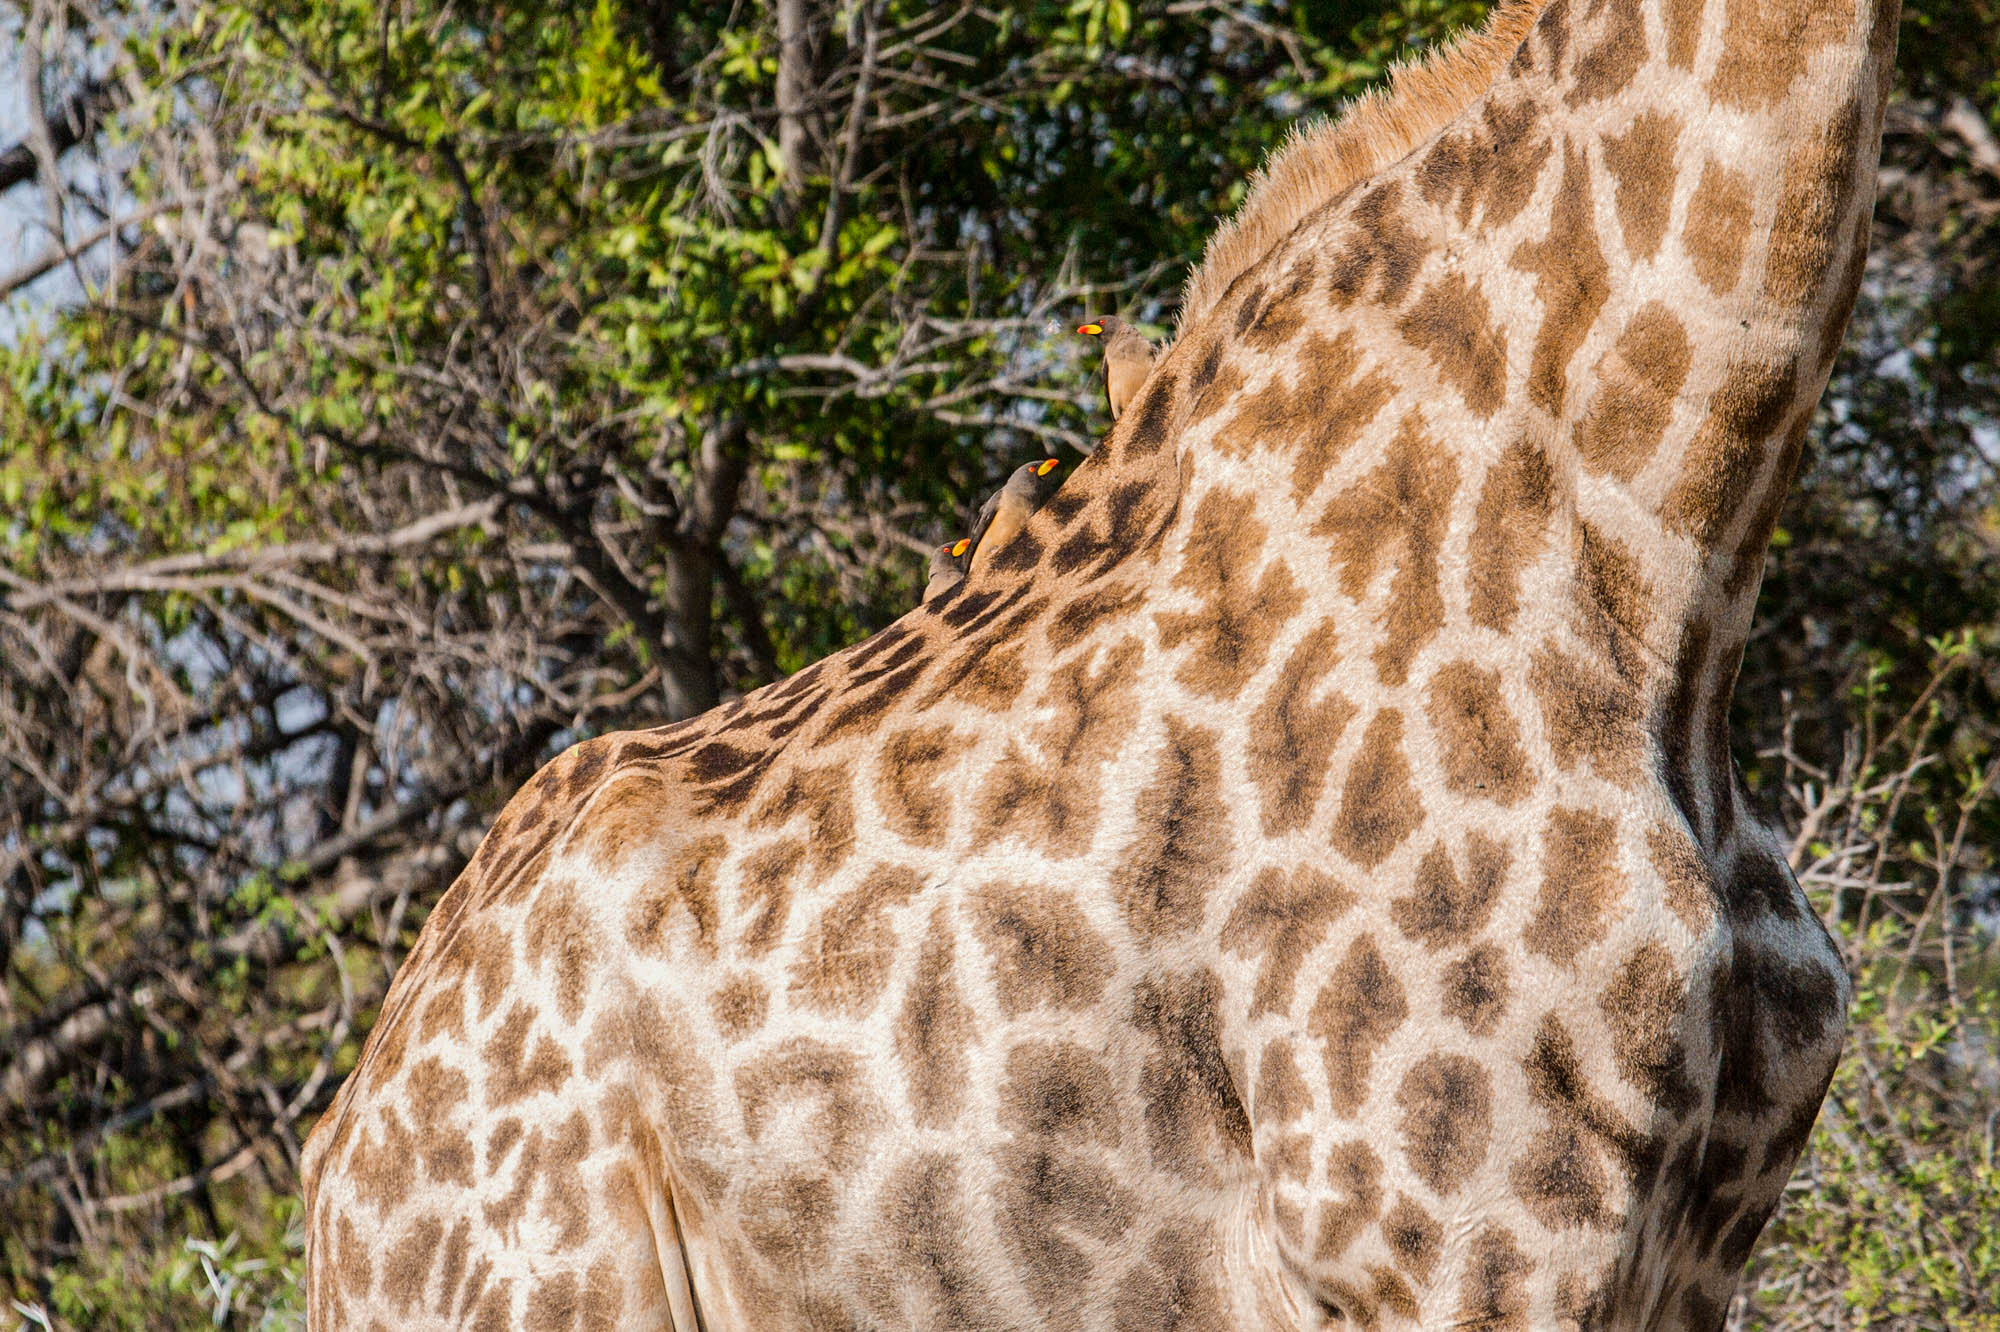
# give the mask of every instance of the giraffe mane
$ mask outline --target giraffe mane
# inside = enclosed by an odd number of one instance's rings
[[[1179,328],[1186,329],[1219,300],[1236,278],[1253,266],[1310,213],[1354,184],[1405,156],[1453,119],[1488,89],[1516,53],[1551,0],[1500,0],[1483,29],[1467,30],[1418,59],[1393,66],[1387,88],[1370,91],[1350,102],[1336,117],[1298,126],[1256,175],[1244,204],[1210,239],[1201,263],[1184,284]]]

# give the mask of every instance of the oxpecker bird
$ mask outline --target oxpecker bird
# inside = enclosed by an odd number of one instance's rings
[[[1104,316],[1091,319],[1079,327],[1078,332],[1087,336],[1103,336],[1106,388],[1112,416],[1115,422],[1150,374],[1156,354],[1154,346],[1134,328],[1116,316]]]
[[[1016,469],[1003,488],[990,497],[981,508],[970,539],[972,543],[970,574],[976,574],[1014,538],[1035,511],[1045,502],[1057,485],[1049,478],[1059,465],[1058,459],[1049,458],[1038,462],[1027,463]]]
[[[970,539],[962,538],[956,542],[935,548],[929,558],[928,582],[922,596],[922,602],[926,604],[962,582],[965,576],[964,557],[971,547]]]

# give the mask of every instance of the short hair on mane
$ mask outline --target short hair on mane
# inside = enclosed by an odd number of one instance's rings
[[[1219,300],[1236,278],[1253,266],[1310,213],[1351,186],[1400,159],[1441,129],[1488,89],[1523,44],[1550,0],[1501,0],[1482,29],[1467,32],[1392,70],[1388,87],[1361,95],[1334,118],[1298,127],[1254,179],[1244,205],[1210,239],[1201,262],[1184,285],[1179,328],[1185,330]]]

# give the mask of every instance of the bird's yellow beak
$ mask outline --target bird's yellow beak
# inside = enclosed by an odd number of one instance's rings
[[[1102,325],[1098,323],[1087,323],[1078,327],[1077,332],[1081,334],[1092,336],[1100,335],[1103,331]]]
[[[971,542],[969,538],[961,538],[949,548],[951,556],[955,558],[962,557],[970,546]]]
[[[1047,475],[1059,465],[1059,460],[1054,458],[1048,458],[1038,465],[1035,474],[1039,477]]]

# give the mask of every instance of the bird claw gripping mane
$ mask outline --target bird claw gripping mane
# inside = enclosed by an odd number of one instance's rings
[[[1859,281],[1898,10],[1894,0],[1557,0],[1505,7],[1445,90],[1392,114],[1355,149],[1294,146],[1202,269],[1181,328],[1099,448],[960,587],[794,676],[681,725],[583,742],[520,791],[430,917],[305,1159],[310,1326],[760,1328],[1602,1329],[1718,1330],[1742,1267],[1803,1146],[1840,1047],[1849,984],[1815,914],[1734,777],[1726,718],[1768,538]]]

